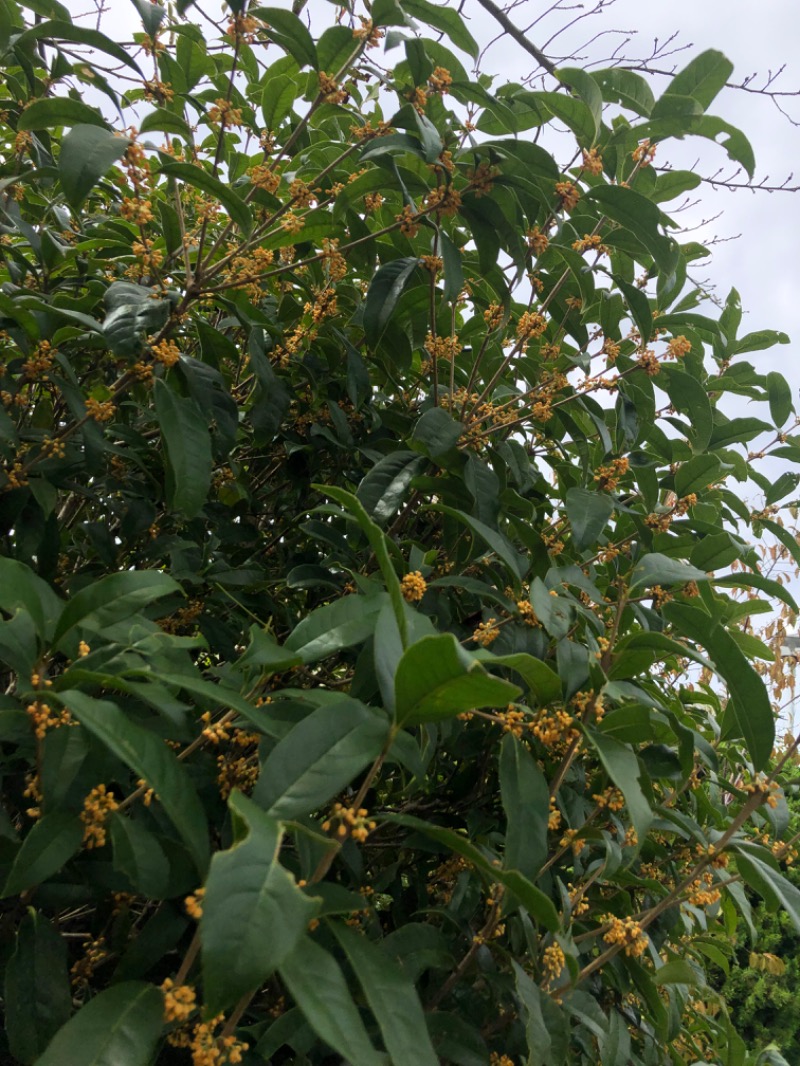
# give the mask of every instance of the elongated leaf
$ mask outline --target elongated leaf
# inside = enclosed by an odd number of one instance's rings
[[[767,374],[766,382],[769,400],[770,413],[776,427],[781,428],[793,412],[794,408],[791,388],[785,378],[777,372],[772,371]]]
[[[9,615],[20,609],[24,610],[32,619],[40,637],[50,639],[64,605],[49,585],[24,563],[4,556],[0,556],[0,608]]]
[[[582,69],[573,67],[560,67],[557,72],[558,77],[586,105],[593,119],[595,128],[595,138],[600,127],[603,102],[601,90],[593,77]]]
[[[144,30],[151,38],[155,38],[159,28],[166,14],[166,10],[161,4],[152,2],[149,0],[131,0],[140,16],[142,20]]]
[[[701,454],[695,456],[679,466],[675,474],[675,492],[681,498],[691,494],[700,495],[719,478],[722,470],[722,465],[718,457],[712,454]]]
[[[660,553],[648,553],[635,566],[631,576],[630,589],[648,586],[661,585],[685,584],[691,581],[704,581],[708,580],[706,573],[686,563],[671,558]]]
[[[78,124],[62,140],[58,163],[61,185],[68,203],[77,210],[89,192],[108,171],[113,164],[122,157],[131,143],[130,138],[120,136],[95,124],[90,125]]]
[[[376,345],[384,332],[402,294],[421,261],[418,257],[402,257],[381,266],[373,278],[365,300],[363,314],[363,326],[369,345]]]
[[[549,790],[544,776],[528,750],[513,735],[509,734],[504,737],[501,747],[499,766],[501,796],[507,822],[504,855],[505,868],[518,870],[533,881],[547,858],[547,840],[549,809]]]
[[[170,162],[161,164],[161,173],[165,176],[183,181],[207,194],[213,199],[219,202],[228,213],[233,222],[242,230],[245,235],[250,235],[253,223],[252,216],[249,208],[236,192],[202,168],[188,163]]]
[[[380,459],[361,481],[357,491],[357,496],[372,519],[380,525],[384,524],[396,514],[406,495],[411,481],[426,465],[424,457],[408,450],[401,450],[389,454]]]
[[[284,49],[302,67],[307,65],[318,70],[317,54],[313,39],[305,23],[294,13],[285,9],[270,7],[259,7],[252,9],[251,14],[267,22],[267,35]],[[337,72],[331,70],[325,71],[332,75]]]
[[[566,1063],[569,1050],[569,1021],[565,1013],[552,997],[543,992],[517,962],[512,960],[516,987],[523,1010],[529,1054],[528,1066],[562,1066]]]
[[[764,592],[771,597],[782,600],[794,613],[800,613],[800,608],[791,593],[782,585],[772,579],[766,578],[759,574],[751,573],[737,573],[713,578],[713,585],[721,587],[746,588],[756,588]]]
[[[97,995],[78,1011],[55,1036],[35,1066],[149,1066],[162,1030],[163,998],[160,990],[153,985],[139,982],[126,982],[113,986]]]
[[[287,74],[269,78],[264,89],[261,105],[265,128],[271,131],[276,131],[284,121],[291,114],[297,94],[297,79]]]
[[[463,650],[453,634],[440,634],[421,639],[408,648],[401,659],[395,677],[395,699],[397,724],[407,726],[445,719],[475,708],[492,707],[504,707],[521,693],[515,685],[487,673],[476,660]]]
[[[240,792],[232,791],[228,803],[234,821],[235,839],[232,847],[213,856],[206,883],[200,932],[202,945],[204,999],[207,1009],[215,1014],[226,1009],[263,983],[296,947],[319,908],[319,903],[302,892],[294,878],[279,862],[282,834],[281,825]]]
[[[155,130],[178,134],[191,144],[192,138],[191,128],[182,115],[164,108],[155,108],[143,118],[139,132],[143,134]]]
[[[495,530],[463,511],[441,504],[434,504],[429,508],[450,515],[467,525],[497,556],[505,564],[516,579],[521,580],[524,573],[525,559],[519,555],[505,535]]]
[[[749,848],[746,854],[744,850],[737,851],[736,862],[739,871],[746,883],[760,895],[772,910],[780,909],[786,913],[795,929],[800,933],[800,890],[781,873]]]
[[[56,41],[86,45],[104,52],[133,70],[141,77],[145,77],[138,65],[123,47],[99,31],[56,19],[42,22],[28,29],[17,38],[15,47],[19,48],[31,42],[51,39]]]
[[[161,899],[167,894],[170,869],[169,862],[159,841],[142,823],[115,811],[108,821],[114,854],[114,867],[124,874],[135,888],[150,898]]]
[[[634,234],[652,256],[660,271],[669,274],[674,270],[677,252],[675,246],[661,231],[661,213],[655,204],[642,195],[631,189],[625,189],[618,186],[602,185],[593,189],[587,195],[597,202],[608,216]]]
[[[478,649],[473,655],[488,667],[494,665],[510,669],[520,675],[528,688],[529,694],[542,706],[559,699],[562,693],[561,678],[544,662],[526,653],[512,653],[504,655],[496,655],[485,649]]]
[[[168,574],[155,570],[133,570],[112,573],[87,586],[75,595],[64,608],[53,638],[54,644],[58,644],[76,625],[81,624],[100,632],[114,623],[138,613],[144,607],[168,595],[181,593],[181,587]]]
[[[466,24],[460,13],[445,5],[438,5],[425,0],[403,0],[402,11],[426,24],[432,26],[446,34],[455,45],[474,59],[478,56],[479,46],[467,28]]]
[[[725,86],[733,70],[733,64],[719,51],[709,49],[697,56],[672,79],[666,91],[671,94],[675,94],[689,96],[698,101],[704,110],[708,108],[718,94]]]
[[[367,597],[348,596],[317,608],[304,618],[291,633],[284,646],[288,651],[297,653],[304,663],[315,662],[343,649],[361,643],[371,634],[377,616],[387,599],[384,595]]]
[[[510,890],[533,918],[551,932],[559,928],[559,915],[549,897],[517,870],[503,870],[500,864],[492,861],[465,836],[451,829],[436,825],[410,815],[385,815],[383,820],[402,825],[420,832],[465,858],[493,882],[502,884]]]
[[[700,609],[685,604],[671,603],[664,606],[664,615],[679,632],[705,647],[727,685],[731,696],[727,706],[724,725],[727,731],[743,737],[756,770],[763,769],[771,755],[775,736],[775,725],[768,692],[763,680],[749,662],[729,633]]]
[[[573,486],[566,493],[566,507],[572,533],[573,541],[577,550],[582,550],[589,545],[595,543],[605,527],[614,509],[614,502],[608,494]]]
[[[346,980],[338,963],[327,951],[306,936],[280,967],[280,975],[308,1023],[321,1039],[353,1066],[387,1066],[385,1057],[378,1053],[372,1044],[350,993]]]
[[[68,969],[66,943],[44,916],[30,909],[18,927],[14,952],[6,966],[4,988],[5,1022],[8,1045],[13,1055],[22,1063],[32,1063],[42,1052],[55,1034],[68,1020],[72,1011],[72,999]]]
[[[212,461],[211,439],[206,418],[194,399],[177,395],[163,381],[157,380],[155,384],[156,410],[166,452],[167,478],[167,495],[170,507],[185,514],[187,518],[194,518],[204,506],[211,483]]]
[[[653,812],[641,786],[640,779],[642,771],[639,761],[631,748],[617,740],[597,730],[589,729],[586,735],[597,752],[601,762],[612,781],[620,790],[624,797],[640,843],[644,841],[648,830],[652,822]]]
[[[327,494],[353,515],[364,533],[378,562],[394,613],[403,646],[407,644],[408,636],[407,631],[406,604],[402,594],[400,583],[390,557],[388,537],[372,520],[358,497],[341,488],[328,486],[316,485],[316,489]]]
[[[361,985],[368,1004],[379,1025],[383,1041],[390,1055],[393,1066],[435,1066],[439,1062],[427,1031],[425,1016],[415,988],[407,976],[387,953],[360,934],[337,922],[331,922],[330,927],[344,951]]]
[[[58,871],[78,851],[82,844],[84,827],[78,816],[62,812],[55,812],[45,815],[30,829],[17,853],[2,892],[3,897],[17,895],[28,888],[41,883]]]
[[[83,725],[154,790],[161,804],[185,842],[202,878],[207,867],[209,846],[205,814],[189,775],[168,746],[154,733],[135,723],[115,704],[72,690],[62,694],[60,699]]]
[[[324,805],[380,754],[387,740],[389,729],[388,719],[381,714],[348,697],[343,696],[319,708],[300,721],[272,750],[263,764],[253,798],[271,817],[284,819],[299,818]]]

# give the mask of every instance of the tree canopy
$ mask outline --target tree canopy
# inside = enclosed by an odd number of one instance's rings
[[[767,533],[797,562],[800,550],[777,510],[797,488],[800,441],[791,390],[780,373],[758,371],[758,353],[788,338],[770,327],[743,333],[739,295],[716,301],[694,273],[708,251],[682,232],[675,210],[701,177],[669,166],[670,141],[702,137],[752,175],[754,159],[747,137],[712,109],[733,68],[718,50],[697,53],[655,97],[651,80],[619,64],[593,71],[544,63],[545,85],[496,84],[473,67],[480,48],[455,7],[422,0],[375,0],[362,9],[263,7],[236,0],[216,28],[185,0],[174,9],[134,0],[142,29],[126,44],[74,20],[58,0],[0,0],[0,766],[0,865],[7,1051],[23,1064],[284,1063],[364,1066],[781,1063],[779,1052],[747,1047],[709,977],[750,934],[753,893],[800,930],[800,891],[782,868],[795,857],[782,786],[795,768],[795,742],[776,750],[768,646],[751,632],[750,617],[797,605],[754,546]],[[780,477],[762,471],[765,456],[782,462]]]

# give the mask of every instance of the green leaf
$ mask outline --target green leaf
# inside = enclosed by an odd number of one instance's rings
[[[693,566],[659,553],[649,553],[641,558],[632,571],[630,581],[630,589],[658,585],[664,586],[678,584],[685,584],[692,581],[704,581],[708,580],[707,574]]]
[[[272,818],[290,819],[299,818],[321,807],[346,786],[370,763],[380,754],[386,744],[389,733],[389,720],[380,713],[349,697],[342,696],[316,709],[297,723],[272,750],[263,764],[253,798]]]
[[[624,797],[635,829],[640,842],[644,842],[653,818],[653,812],[641,786],[642,768],[633,750],[619,741],[595,729],[587,729],[586,734],[611,780],[620,790]]]
[[[18,926],[14,952],[6,965],[4,988],[5,1024],[8,1046],[13,1056],[22,1063],[32,1063],[42,1052],[58,1030],[67,1022],[72,1011],[72,998],[68,968],[66,943],[42,914],[30,909]]]
[[[418,257],[402,257],[385,264],[379,268],[372,280],[364,304],[362,322],[368,344],[374,347],[381,338],[400,298],[421,261]]]
[[[556,70],[556,75],[562,83],[569,87],[572,91],[587,107],[594,122],[594,140],[596,137],[601,125],[603,100],[601,91],[593,76],[580,68],[570,67],[563,67]]]
[[[770,432],[773,427],[768,423],[754,417],[742,417],[729,420],[719,420],[714,427],[709,443],[709,447],[714,450],[727,447],[736,443],[747,443],[761,433]]]
[[[756,770],[763,769],[770,757],[774,743],[775,725],[768,692],[763,680],[749,662],[729,633],[699,608],[677,603],[668,603],[663,608],[664,617],[683,635],[704,647],[714,662],[719,673],[725,681],[730,694],[723,725],[724,731],[743,738]]]
[[[544,776],[528,750],[511,734],[506,734],[501,745],[499,768],[501,798],[507,821],[504,855],[504,866],[508,869],[517,869],[530,880],[534,881],[548,855],[547,839],[549,810],[549,790]]]
[[[64,607],[53,637],[53,645],[58,645],[75,626],[81,625],[100,633],[115,623],[137,614],[145,607],[168,595],[182,594],[181,587],[166,573],[156,570],[128,570],[108,574],[81,589]]]
[[[203,509],[210,487],[213,461],[211,439],[206,417],[193,398],[180,396],[160,380],[156,380],[154,388],[156,411],[165,448],[167,473],[166,490],[170,509],[181,512],[188,518],[193,518]]]
[[[291,114],[297,94],[297,78],[286,73],[269,79],[265,86],[261,101],[261,105],[265,128],[269,131],[276,131],[284,121]]]
[[[614,510],[614,502],[608,494],[579,487],[570,487],[567,492],[565,500],[567,515],[570,522],[572,537],[576,550],[581,551],[587,547],[596,543]]]
[[[569,1050],[569,1020],[554,998],[543,992],[519,964],[512,959],[516,988],[522,1008],[522,1016],[525,1026],[529,1055],[528,1066],[562,1066],[566,1063]]]
[[[757,855],[754,850],[748,849],[747,855],[741,848],[736,855],[736,863],[740,874],[748,885],[763,897],[770,909],[775,910],[779,909],[787,915],[796,931],[800,934],[800,890],[776,869]]]
[[[474,658],[490,667],[494,665],[511,669],[521,676],[528,688],[530,694],[541,707],[559,699],[562,694],[561,678],[545,662],[526,653],[513,653],[502,655],[497,655],[486,649],[478,649],[473,654]]]
[[[358,486],[357,495],[369,516],[379,525],[383,525],[396,515],[408,492],[412,479],[426,467],[426,458],[407,450],[393,451],[379,460],[365,476]]]
[[[22,131],[49,129],[64,126],[79,127],[82,123],[84,128],[100,128],[110,136],[112,136],[101,114],[90,106],[70,97],[52,97],[46,99],[34,100],[22,113],[18,121],[18,129]],[[120,155],[124,152],[130,142],[125,138],[120,138],[119,143],[122,148]]]
[[[402,0],[402,9],[405,13],[446,34],[456,47],[467,53],[471,58],[476,59],[479,53],[479,46],[467,28],[464,18],[458,11],[446,6],[435,5],[427,0]]]
[[[639,74],[621,67],[614,67],[594,72],[593,76],[600,87],[606,102],[619,103],[643,117],[648,117],[655,103],[655,99],[648,81]]]
[[[531,583],[531,602],[537,617],[545,628],[549,635],[559,640],[567,636],[572,624],[572,608],[565,598],[555,595],[555,590],[548,590],[543,581],[538,577]]]
[[[124,875],[138,891],[151,898],[158,899],[164,898],[168,890],[170,867],[169,862],[159,841],[142,823],[115,811],[108,820],[114,855],[114,867]]]
[[[329,486],[315,485],[315,489],[328,495],[353,515],[364,533],[378,562],[392,606],[403,646],[407,643],[406,605],[402,593],[400,583],[391,560],[389,548],[390,541],[377,524],[373,522],[361,502],[357,497],[341,488],[334,488]]]
[[[150,2],[150,0],[131,0],[139,15],[142,20],[144,30],[150,37],[154,39],[163,20],[166,14],[166,10],[161,4]]]
[[[732,63],[719,51],[709,49],[697,56],[671,80],[666,93],[688,96],[696,100],[705,111],[725,86],[734,68]]]
[[[652,257],[661,272],[669,276],[674,269],[678,253],[674,242],[660,232],[662,215],[657,206],[644,196],[630,189],[609,185],[601,185],[586,193],[586,197],[596,201],[606,215],[636,237]]]
[[[518,554],[511,543],[505,535],[495,530],[463,511],[441,504],[430,505],[429,509],[450,515],[466,525],[504,562],[515,579],[522,580],[526,560]]]
[[[656,969],[653,979],[657,987],[670,984],[696,985],[701,984],[697,970],[687,959],[675,958]]]
[[[456,446],[463,432],[463,424],[455,419],[441,407],[426,409],[416,421],[409,443],[414,448],[434,460],[442,458]]]
[[[713,429],[713,418],[711,402],[705,389],[699,381],[691,375],[675,368],[663,366],[657,384],[669,394],[672,406],[680,413],[686,414],[689,418],[691,426],[691,442],[694,452],[703,453],[708,445]]]
[[[82,846],[84,827],[78,816],[63,812],[55,812],[44,815],[29,831],[16,855],[2,892],[3,897],[18,895],[26,889],[44,882],[63,867]]]
[[[533,918],[551,932],[558,929],[560,923],[558,913],[550,898],[517,870],[503,870],[499,864],[492,861],[465,836],[451,829],[432,824],[414,816],[389,814],[383,816],[383,820],[401,825],[420,832],[465,858],[492,882],[502,884],[510,890]]]
[[[675,474],[675,491],[679,498],[692,494],[700,496],[715,482],[719,479],[722,469],[722,464],[716,455],[706,453],[697,455],[685,462],[680,464]]]
[[[769,401],[770,413],[776,428],[781,428],[794,411],[791,388],[785,378],[777,372],[771,371],[766,375],[766,385]]]
[[[756,588],[764,592],[771,597],[782,600],[794,613],[800,613],[800,608],[791,593],[782,585],[772,579],[766,578],[759,574],[747,572],[739,573],[713,578],[714,586],[740,588]]]
[[[235,841],[231,848],[214,854],[206,882],[200,931],[202,951],[204,1000],[209,1013],[216,1014],[232,1006],[244,995],[262,985],[295,948],[319,909],[319,902],[303,893],[292,875],[278,862],[283,833],[281,825],[235,789],[229,797],[228,804],[234,823]]]
[[[205,813],[187,771],[168,746],[153,732],[133,722],[116,704],[95,698],[71,689],[58,697],[83,725],[154,790],[160,803],[185,842],[199,873],[203,877],[208,861],[209,846]]]
[[[22,562],[0,555],[0,609],[9,614],[21,609],[31,617],[38,633],[43,639],[50,639],[64,604],[47,583]]]
[[[201,167],[181,162],[161,163],[160,172],[167,177],[177,179],[201,190],[220,203],[228,213],[232,221],[248,236],[252,229],[253,221],[249,207],[234,191]]]
[[[520,689],[511,683],[490,675],[481,667],[480,663],[463,650],[453,634],[439,634],[421,639],[408,648],[401,658],[395,677],[396,720],[398,725],[409,726],[450,718],[471,709],[489,707],[504,707],[520,694]]]
[[[359,981],[368,1004],[379,1025],[383,1042],[389,1053],[393,1066],[436,1066],[438,1059],[429,1037],[424,1013],[414,986],[403,971],[385,951],[361,934],[337,922],[331,922],[330,927],[343,950]]]
[[[166,323],[169,317],[169,304],[165,299],[154,299],[151,288],[125,281],[111,283],[105,294],[104,302],[108,311],[101,328],[108,345],[114,354],[123,357],[138,357],[144,351],[148,337],[158,332]]]
[[[188,143],[192,143],[192,133],[191,128],[182,115],[165,108],[155,108],[143,118],[139,132],[141,134],[156,130],[181,135]]]
[[[759,330],[748,334],[733,343],[733,352],[737,355],[770,348],[777,344],[790,344],[790,337],[781,331],[769,330]]]
[[[312,36],[304,22],[295,14],[285,9],[269,7],[258,7],[251,10],[250,14],[265,21],[267,25],[267,35],[297,61],[300,67],[307,66],[318,69],[317,53]],[[332,75],[336,71],[325,71]]]
[[[720,144],[725,150],[730,159],[742,165],[751,180],[755,170],[755,157],[751,144],[742,131],[723,120],[714,116],[706,115],[693,122],[690,129],[691,133],[702,136]]]
[[[58,163],[59,174],[63,191],[70,206],[77,210],[91,190],[117,160],[123,156],[131,142],[130,138],[119,136],[95,124],[91,125],[78,124],[62,140]]]
[[[156,986],[139,982],[124,982],[102,991],[87,1003],[60,1029],[37,1062],[35,1066],[150,1066],[163,1026],[163,995]]]
[[[57,41],[85,45],[103,52],[132,69],[143,79],[144,74],[125,48],[115,42],[99,31],[60,20],[53,20],[39,23],[28,29],[18,37],[15,43],[18,50],[31,42],[51,39]],[[40,102],[55,102],[55,97],[50,100]]]
[[[446,302],[454,303],[463,289],[464,281],[464,276],[461,253],[459,249],[447,234],[442,231],[440,235],[440,245],[443,262],[444,284],[442,297]]]
[[[351,995],[342,970],[331,954],[308,937],[304,937],[279,969],[280,976],[311,1027],[326,1044],[344,1058],[350,1066],[388,1066],[386,1058],[377,1052],[371,1042]]]
[[[353,595],[335,600],[316,609],[302,619],[287,639],[284,646],[288,651],[297,653],[306,664],[325,658],[345,648],[362,643],[372,632],[376,618],[387,599],[383,594],[368,597]]]

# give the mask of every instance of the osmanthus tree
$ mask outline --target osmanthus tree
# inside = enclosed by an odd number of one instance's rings
[[[670,211],[700,178],[668,166],[673,138],[706,137],[752,172],[745,135],[708,111],[732,67],[716,50],[696,55],[655,100],[649,81],[629,70],[553,69],[545,89],[491,85],[471,70],[478,48],[457,9],[423,0],[376,0],[362,10],[249,7],[239,0],[216,29],[185,2],[177,11],[135,0],[143,27],[129,46],[76,22],[57,0],[1,0],[1,212],[0,598],[3,954],[7,1054],[23,1064],[348,1063],[358,1066],[779,1062],[779,1054],[748,1049],[705,976],[747,932],[751,889],[800,925],[800,892],[780,870],[792,852],[780,782],[795,769],[794,744],[775,755],[770,691],[753,663],[771,654],[743,623],[791,594],[762,567],[752,542],[767,528],[799,556],[774,510],[795,487],[800,445],[789,386],[747,357],[787,338],[769,330],[741,335],[737,293],[718,308],[690,277],[703,248],[682,238]],[[758,473],[762,455],[784,460],[782,477]],[[754,482],[767,496],[754,514],[741,495]]]

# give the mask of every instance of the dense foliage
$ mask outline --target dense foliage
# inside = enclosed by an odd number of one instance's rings
[[[143,31],[124,47],[49,0],[0,0],[0,456],[0,741],[4,999],[9,1053],[22,1064],[277,1063],[430,1066],[780,1062],[746,1046],[706,976],[750,922],[750,890],[800,928],[800,891],[780,870],[793,856],[781,784],[795,747],[774,756],[774,716],[761,665],[773,655],[744,621],[793,597],[764,568],[752,544],[767,530],[798,558],[775,507],[795,489],[800,448],[790,389],[778,373],[760,373],[748,356],[787,339],[769,329],[743,335],[736,291],[719,307],[692,276],[706,249],[684,239],[669,212],[701,178],[668,165],[673,138],[705,137],[752,173],[753,156],[744,134],[707,111],[731,74],[720,52],[699,53],[658,97],[634,71],[560,69],[543,89],[492,83],[470,69],[479,49],[455,8],[419,0],[376,0],[361,13],[322,7],[311,19],[237,0],[217,39],[188,3],[182,15],[136,0]],[[758,473],[763,455],[783,460],[781,477]],[[741,496],[755,486],[762,495],[754,513]]]

